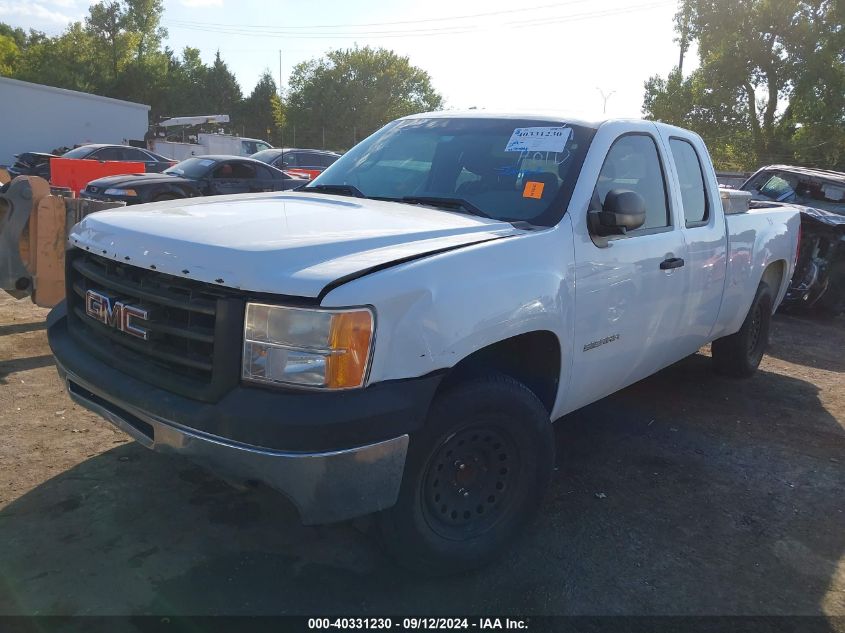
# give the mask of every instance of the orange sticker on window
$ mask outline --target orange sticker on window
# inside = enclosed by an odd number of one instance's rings
[[[532,181],[528,181],[525,185],[522,196],[526,198],[540,199],[542,196],[544,188],[544,183],[540,182]]]

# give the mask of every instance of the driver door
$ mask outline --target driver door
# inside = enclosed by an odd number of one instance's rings
[[[570,387],[572,409],[587,404],[639,380],[678,359],[674,352],[684,303],[688,293],[688,281],[684,262],[686,246],[675,216],[666,176],[667,159],[656,136],[649,132],[623,134],[613,139],[605,157],[593,194],[593,206],[603,204],[608,192],[615,189],[633,190],[642,196],[646,204],[646,222],[641,228],[611,238],[583,237],[588,232],[586,218],[579,218],[583,223],[582,239],[576,238],[575,248],[576,272],[576,307],[574,356]]]

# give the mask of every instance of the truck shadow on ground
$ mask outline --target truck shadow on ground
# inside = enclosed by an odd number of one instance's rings
[[[843,513],[845,431],[820,403],[814,385],[766,371],[743,383],[714,377],[708,359],[697,354],[636,385],[559,421],[557,432],[559,466],[539,520],[500,562],[472,575],[435,580],[416,577],[391,565],[368,536],[348,524],[302,528],[289,504],[269,490],[238,491],[189,464],[128,444],[98,455],[42,485],[0,511],[0,613],[85,614],[467,614],[794,614],[845,613],[842,589],[845,584]]]
[[[845,327],[845,315],[834,318],[815,315],[798,315],[777,313],[773,321],[771,346],[767,351],[768,355],[794,364],[845,373],[845,358],[841,349]]]
[[[52,354],[36,356],[14,359],[10,360],[0,361],[0,385],[7,383],[7,379],[10,374],[50,366],[55,364],[55,360]]]

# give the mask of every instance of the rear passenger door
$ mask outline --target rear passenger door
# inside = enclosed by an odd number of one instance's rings
[[[251,191],[256,192],[266,192],[279,190],[283,190],[283,179],[275,177],[270,168],[263,165],[252,165],[256,172],[256,176],[251,185]]]
[[[590,153],[606,151],[598,177],[595,181],[591,206],[603,205],[609,191],[618,189],[633,190],[642,196],[646,204],[646,222],[642,228],[605,240],[588,234],[586,219],[587,209],[577,211],[581,216],[575,224],[575,300],[574,355],[567,409],[584,405],[630,384],[681,358],[675,344],[688,291],[685,267],[686,249],[682,233],[678,224],[668,181],[667,157],[653,124],[641,124],[642,132],[613,134],[614,127],[598,131]]]
[[[686,269],[689,282],[689,291],[681,316],[682,327],[679,331],[677,343],[686,354],[691,354],[710,340],[710,334],[716,322],[724,291],[727,266],[727,250],[724,218],[718,213],[718,186],[702,141],[696,137],[667,134],[663,138],[671,158],[670,163],[675,176],[673,192],[679,212],[680,226],[687,250]]]

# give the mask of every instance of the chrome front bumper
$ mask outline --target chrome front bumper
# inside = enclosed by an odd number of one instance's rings
[[[146,447],[160,452],[182,455],[222,475],[237,479],[260,481],[284,494],[298,509],[302,522],[307,525],[336,522],[388,508],[396,503],[401,482],[409,439],[407,434],[388,440],[345,450],[318,453],[286,452],[238,443],[182,426],[175,421],[162,419],[125,403],[119,402],[66,369],[57,361],[58,371],[72,399],[77,403],[99,414]]]

